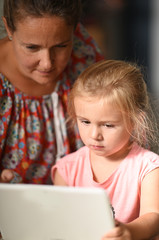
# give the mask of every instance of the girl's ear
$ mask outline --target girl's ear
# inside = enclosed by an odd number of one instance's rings
[[[5,26],[6,31],[9,38],[12,36],[12,32],[9,28],[5,17],[3,15],[2,19]]]

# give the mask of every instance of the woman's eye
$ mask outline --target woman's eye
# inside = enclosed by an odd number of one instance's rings
[[[58,44],[52,47],[54,49],[61,48],[65,48],[69,45],[67,44]]]
[[[64,48],[68,46],[65,44],[60,44],[58,45],[54,46],[57,48]]]
[[[28,49],[31,50],[37,50],[38,47],[33,45],[29,45],[25,47]]]

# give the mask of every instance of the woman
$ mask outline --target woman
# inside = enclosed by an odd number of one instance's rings
[[[60,1],[56,0],[52,1],[48,0],[4,0],[4,7],[3,21],[8,36],[0,40],[0,127],[0,154],[1,160],[0,164],[1,178],[1,182],[16,182],[46,184],[51,183],[50,178],[50,168],[55,163],[58,158],[79,148],[82,144],[76,128],[72,129],[68,127],[65,121],[67,114],[67,99],[72,84],[79,74],[90,64],[103,58],[100,53],[93,40],[78,22],[79,21],[81,5],[79,0]]]

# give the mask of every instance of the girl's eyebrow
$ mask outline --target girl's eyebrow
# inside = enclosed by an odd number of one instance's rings
[[[102,121],[99,121],[100,124],[111,123],[111,124],[114,123],[112,124],[118,123],[121,121],[119,120],[106,120]],[[83,120],[92,121],[88,119],[88,118],[76,115],[76,118]]]
[[[85,119],[87,120],[87,118],[82,116],[76,115],[76,118]]]

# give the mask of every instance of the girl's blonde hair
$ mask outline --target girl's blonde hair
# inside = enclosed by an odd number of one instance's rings
[[[148,93],[146,85],[144,80],[143,75],[139,67],[135,64],[117,60],[103,60],[92,65],[85,70],[78,78],[75,82],[71,91],[69,98],[68,109],[69,117],[75,124],[76,120],[76,116],[74,104],[74,98],[78,96],[85,97],[97,97],[102,98],[116,107],[121,111],[125,124],[128,130],[130,125],[133,126],[133,130],[131,133],[132,141],[136,141],[140,145],[146,148],[151,146],[152,142],[153,144],[157,143],[156,131],[157,127],[157,122],[155,125],[155,118],[152,109],[150,105]]]

